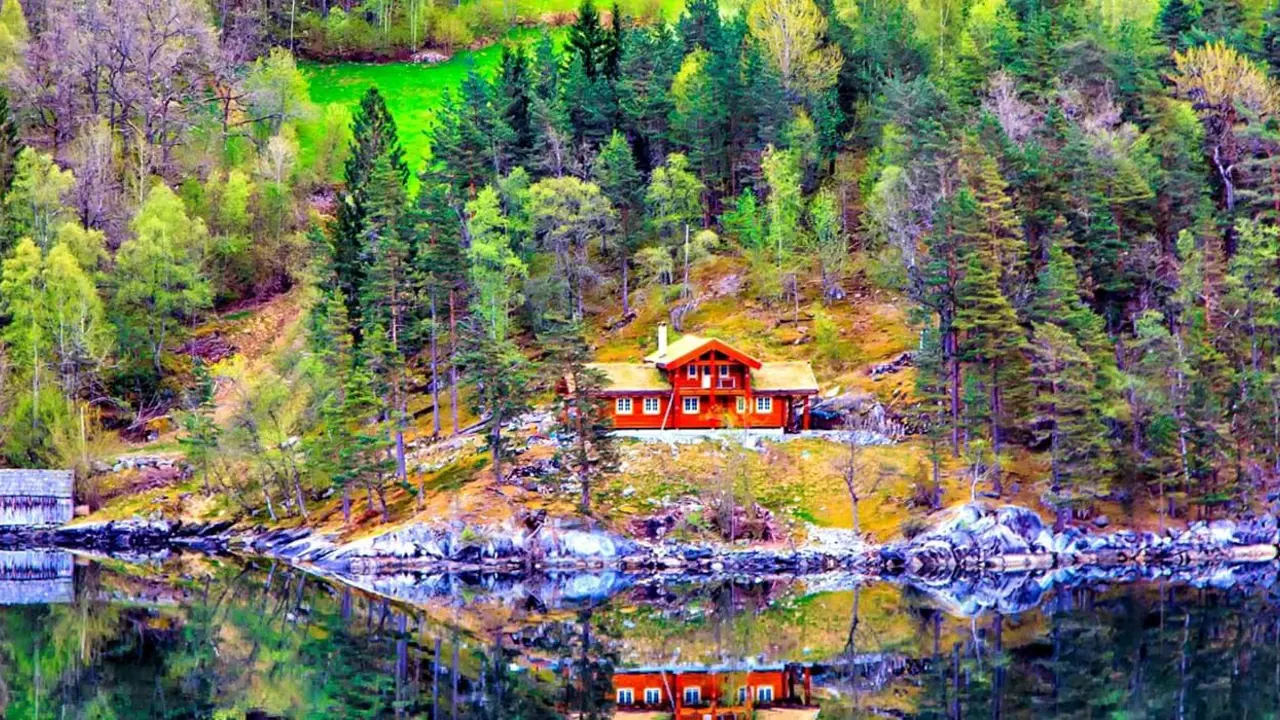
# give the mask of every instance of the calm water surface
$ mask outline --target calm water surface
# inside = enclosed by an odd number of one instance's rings
[[[0,553],[0,708],[5,718],[669,718],[678,703],[681,718],[1184,718],[1275,718],[1280,704],[1280,593],[1269,588],[1274,568],[1261,573],[1262,581],[1222,589],[1152,582],[1028,592],[1015,587],[983,611],[969,598],[883,583],[856,586],[847,578],[687,585],[613,576],[538,582],[473,578],[425,579],[396,599],[267,563],[184,555],[151,562],[91,561],[59,553]]]

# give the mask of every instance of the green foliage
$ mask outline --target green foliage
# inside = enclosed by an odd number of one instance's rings
[[[212,305],[212,293],[202,267],[208,244],[208,233],[203,221],[189,217],[181,199],[163,183],[152,188],[131,224],[132,236],[123,243],[117,253],[112,309],[120,334],[120,348],[137,352],[135,363],[149,362],[156,378],[163,373],[162,357],[166,349],[182,336],[188,323]]]

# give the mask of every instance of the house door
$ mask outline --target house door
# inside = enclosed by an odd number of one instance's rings
[[[709,367],[703,367],[701,370],[701,387],[704,389],[711,389],[712,375]]]

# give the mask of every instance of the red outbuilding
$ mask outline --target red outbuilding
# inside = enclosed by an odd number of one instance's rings
[[[595,363],[590,366],[601,371],[607,381],[600,395],[610,400],[615,428],[622,430],[665,430],[733,428],[756,429],[808,429],[811,398],[820,392],[809,362],[763,362],[718,339],[686,335],[668,345],[666,324],[658,326],[657,351],[645,357],[643,363]]]

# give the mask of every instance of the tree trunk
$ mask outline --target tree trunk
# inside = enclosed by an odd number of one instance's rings
[[[450,384],[451,406],[452,435],[456,436],[459,432],[458,401],[458,389],[456,328],[456,312],[455,291],[451,289],[449,301],[450,321]]]

